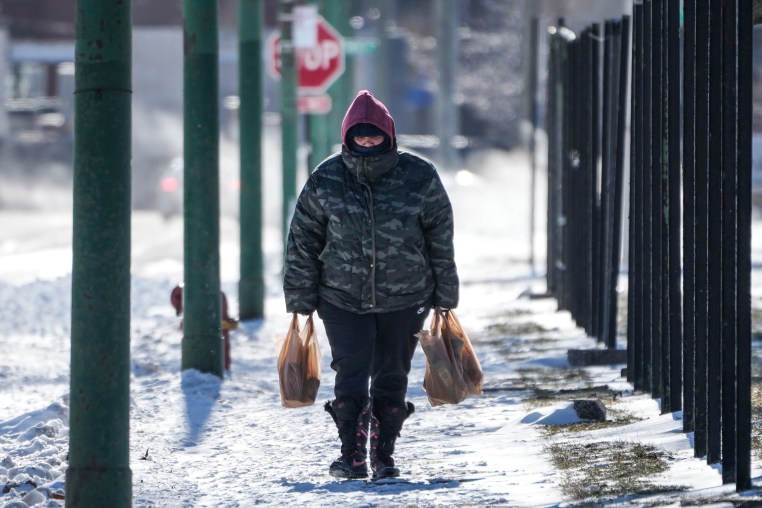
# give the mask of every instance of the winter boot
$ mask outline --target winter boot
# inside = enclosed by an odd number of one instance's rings
[[[373,473],[372,479],[390,478],[399,476],[400,472],[396,466],[392,456],[394,452],[396,439],[400,434],[403,423],[415,410],[414,405],[409,402],[404,406],[389,404],[384,404],[374,399],[371,415],[370,448],[370,460]]]
[[[329,474],[338,478],[364,478],[368,476],[368,470],[366,458],[367,452],[368,429],[370,422],[370,412],[367,399],[360,403],[352,398],[343,398],[325,403],[325,409],[332,417],[338,429],[339,437],[341,441],[341,456],[330,465]]]

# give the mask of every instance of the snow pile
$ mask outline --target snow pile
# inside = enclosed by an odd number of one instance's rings
[[[543,410],[535,410],[525,416],[521,421],[526,424],[551,425],[567,425],[582,422],[574,408],[573,403],[569,403],[547,408]]]
[[[26,507],[45,502],[49,499],[60,500],[64,499],[64,485],[68,444],[68,413],[67,399],[49,405],[44,409],[27,413],[7,421],[0,423],[0,443],[7,454],[0,462],[0,483],[4,484],[4,493],[8,493],[11,499],[18,498]]]

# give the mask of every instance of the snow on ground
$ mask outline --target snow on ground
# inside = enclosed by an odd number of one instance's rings
[[[281,254],[277,225],[266,230],[267,284],[266,319],[242,324],[232,335],[233,373],[223,380],[194,371],[179,372],[181,332],[169,300],[170,290],[182,276],[182,223],[177,220],[165,222],[156,214],[134,213],[131,349],[131,463],[134,507],[247,506],[555,506],[569,504],[560,490],[561,474],[550,464],[540,426],[578,421],[568,403],[536,407],[527,405],[528,392],[517,385],[521,372],[534,371],[560,380],[565,372],[567,349],[596,347],[564,312],[556,312],[554,300],[521,297],[528,290],[542,292],[544,284],[527,265],[529,236],[527,222],[529,175],[521,157],[491,154],[470,163],[472,172],[444,176],[456,213],[456,249],[462,281],[461,303],[457,312],[476,347],[485,375],[485,393],[455,406],[430,407],[422,387],[425,360],[420,347],[414,359],[408,396],[417,409],[405,424],[395,456],[407,483],[379,484],[363,481],[337,481],[326,474],[328,465],[338,454],[337,431],[321,404],[332,398],[332,372],[322,325],[318,325],[323,356],[323,371],[317,405],[289,410],[280,405],[276,364],[278,339],[288,327],[279,280]],[[70,269],[70,215],[66,213],[1,212],[0,221],[0,417],[0,500],[5,507],[63,506],[68,433]],[[722,486],[720,471],[693,457],[690,436],[681,432],[680,414],[661,415],[657,401],[634,393],[620,375],[621,365],[587,369],[591,383],[623,391],[618,407],[644,418],[634,424],[584,433],[589,440],[631,440],[655,445],[673,452],[671,467],[659,482],[684,485],[689,490],[665,499],[678,505],[681,498],[733,492],[733,486]],[[237,309],[237,223],[225,217],[222,224],[222,278],[233,312]],[[547,340],[539,343],[495,331],[493,324],[525,322],[543,326]],[[759,463],[754,462],[754,477],[760,476]]]

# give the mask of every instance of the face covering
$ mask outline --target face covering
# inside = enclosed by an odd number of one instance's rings
[[[359,123],[350,128],[347,134],[348,145],[353,154],[364,156],[371,155],[377,155],[385,152],[389,150],[391,146],[389,136],[382,130],[371,124],[363,123]],[[384,141],[378,145],[367,147],[356,144],[353,139],[357,136],[384,136]]]
[[[381,154],[389,150],[387,141],[385,141],[377,145],[371,147],[367,147],[356,144],[354,141],[351,141],[350,146],[352,153],[362,156],[377,155]]]

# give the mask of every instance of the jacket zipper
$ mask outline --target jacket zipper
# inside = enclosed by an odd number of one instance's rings
[[[375,265],[376,258],[375,245],[375,221],[373,209],[373,198],[371,189],[368,183],[362,183],[368,189],[369,203],[369,214],[370,218],[369,220],[371,227],[371,237],[372,257],[370,267],[371,297],[371,308],[375,308],[376,304]],[[367,158],[363,158],[363,171],[366,182],[368,181],[367,166]]]

